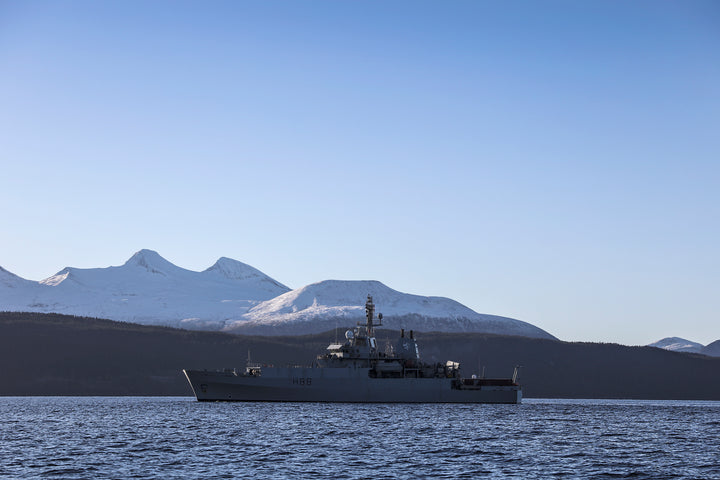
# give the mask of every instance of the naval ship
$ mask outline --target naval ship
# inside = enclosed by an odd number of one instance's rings
[[[406,336],[403,329],[394,346],[380,351],[374,332],[375,327],[382,326],[382,313],[377,316],[379,323],[375,323],[375,306],[369,294],[365,306],[367,320],[345,333],[345,343],[330,343],[326,353],[319,355],[310,366],[272,367],[248,361],[244,370],[228,369],[215,371],[201,370],[183,370],[198,401],[331,402],[394,403],[521,403],[522,388],[517,382],[518,366],[514,371],[512,378],[479,378],[475,375],[462,377],[459,362],[427,363],[421,361],[417,343],[412,331]]]

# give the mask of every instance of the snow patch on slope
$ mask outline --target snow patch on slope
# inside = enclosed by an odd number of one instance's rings
[[[56,286],[60,284],[68,278],[70,271],[65,271],[52,276],[38,282],[43,285],[52,286]]]

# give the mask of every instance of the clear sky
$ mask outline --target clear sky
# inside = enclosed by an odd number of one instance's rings
[[[644,344],[672,335],[704,343],[720,339],[720,3],[714,1],[580,2],[392,1],[346,2],[0,1],[0,265],[25,279],[40,280],[67,266],[98,267],[123,264],[136,250],[149,247],[181,267],[202,271],[222,255],[248,263],[293,288],[327,279],[376,279],[402,292],[451,297],[479,312],[509,316],[533,323],[562,339]]]

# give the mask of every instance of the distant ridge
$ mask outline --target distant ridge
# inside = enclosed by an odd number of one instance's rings
[[[667,337],[648,345],[649,346],[677,352],[700,353],[704,347],[701,343],[694,342],[678,337]]]
[[[699,352],[704,355],[716,357],[720,357],[720,340],[717,340],[702,348],[703,349]]]
[[[150,325],[159,325],[201,330],[221,330],[265,335],[310,334],[328,330],[338,326],[344,328],[352,326],[364,318],[364,302],[368,294],[374,295],[379,311],[384,313],[386,325],[391,328],[405,328],[420,331],[470,332],[528,336],[540,338],[555,338],[542,329],[516,319],[478,313],[452,299],[441,297],[427,297],[402,293],[374,280],[360,281],[327,280],[293,290],[251,266],[223,256],[210,267],[200,272],[188,270],[175,265],[153,250],[143,249],[132,255],[123,265],[88,269],[68,267],[39,282],[26,280],[0,268],[0,311],[17,311],[55,313],[93,317]]]

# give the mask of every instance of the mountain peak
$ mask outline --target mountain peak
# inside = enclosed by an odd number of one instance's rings
[[[156,251],[147,249],[142,249],[134,254],[123,266],[126,267],[139,267],[144,269],[153,274],[167,275],[169,273],[173,272],[175,273],[184,271],[184,269],[178,267],[161,256]]]
[[[286,286],[267,276],[267,275],[251,266],[237,260],[226,257],[221,257],[210,267],[202,273],[213,273],[218,274],[228,279],[235,280],[260,280],[264,282],[268,282],[286,291],[290,290]]]
[[[227,257],[221,257],[210,267],[204,271],[215,271],[224,275],[226,278],[239,279],[262,275],[259,271],[244,263]]]
[[[127,261],[130,262],[144,260],[155,260],[159,259],[163,261],[167,261],[156,252],[156,251],[148,249],[141,249],[133,254],[133,256]]]
[[[127,266],[138,266],[143,267],[152,272],[159,273],[169,268],[179,268],[162,257],[155,250],[143,249],[134,254],[124,265]]]

